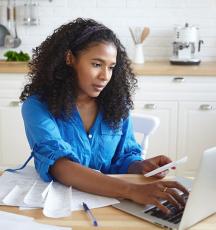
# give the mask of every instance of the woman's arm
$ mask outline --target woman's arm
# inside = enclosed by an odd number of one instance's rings
[[[169,209],[164,206],[159,202],[160,198],[165,199],[169,201],[174,205],[179,208],[185,205],[185,202],[181,196],[174,190],[171,188],[176,188],[180,190],[185,193],[188,193],[186,189],[178,183],[173,181],[161,181],[153,183],[147,184],[135,184],[124,181],[118,178],[113,178],[85,167],[77,163],[71,161],[65,158],[60,158],[62,159],[57,160],[54,165],[50,167],[50,172],[57,180],[63,184],[68,186],[72,186],[80,190],[91,193],[110,197],[121,198],[129,199],[141,204],[154,204],[164,212],[169,213]]]
[[[57,179],[61,183],[68,186],[72,186],[83,191],[95,194],[100,195],[111,197],[122,198],[129,198],[129,191],[131,186],[129,183],[122,180],[118,178],[114,178],[101,173],[71,161],[65,158],[60,158],[62,159],[57,160],[53,166],[51,166],[50,171],[51,175]]]

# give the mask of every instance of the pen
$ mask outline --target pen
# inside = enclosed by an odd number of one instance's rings
[[[83,202],[83,206],[84,210],[87,214],[91,221],[93,225],[94,226],[98,226],[98,224],[96,219],[93,214],[89,208],[86,203]]]

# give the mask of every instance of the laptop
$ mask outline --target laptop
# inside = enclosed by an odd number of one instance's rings
[[[152,205],[143,206],[129,200],[121,200],[120,203],[112,205],[114,207],[128,213],[160,226],[164,228],[181,230],[186,229],[207,217],[216,212],[216,165],[216,147],[208,149],[204,152],[194,180],[191,184],[191,189],[189,196],[184,198],[187,200],[184,210],[178,210],[169,203],[167,201],[163,201],[163,205],[174,210],[171,215],[166,215],[161,212],[158,208]],[[181,179],[177,177],[177,181],[178,181],[187,187],[190,187],[190,182],[188,179],[184,178]]]

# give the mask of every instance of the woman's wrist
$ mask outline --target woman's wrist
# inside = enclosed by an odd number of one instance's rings
[[[125,189],[125,193],[123,198],[125,199],[132,200],[136,200],[136,195],[138,190],[139,191],[140,184],[130,183],[128,183],[128,187],[126,191]]]
[[[128,168],[128,174],[142,174],[143,172],[143,161],[134,161],[133,164],[132,162]]]
[[[127,199],[131,200],[133,195],[132,196],[133,192],[133,191],[136,186],[137,185],[129,182],[126,182],[125,187],[125,189],[121,191],[123,192],[121,196],[121,198]]]

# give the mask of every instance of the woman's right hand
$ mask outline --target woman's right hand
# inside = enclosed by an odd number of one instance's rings
[[[151,183],[131,185],[131,188],[129,194],[129,198],[137,203],[146,205],[148,204],[152,204],[156,206],[163,212],[167,214],[170,214],[170,210],[162,204],[160,202],[161,199],[166,200],[168,201],[179,209],[182,209],[185,205],[185,201],[179,193],[174,189],[177,189],[181,191],[186,194],[188,194],[189,193],[187,189],[176,181],[159,181]]]

